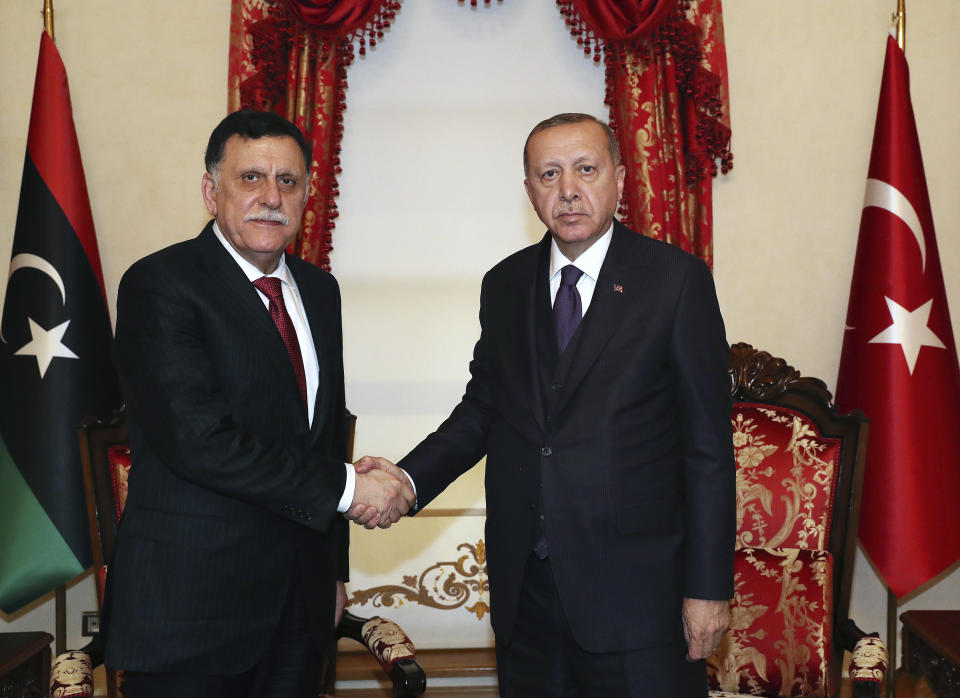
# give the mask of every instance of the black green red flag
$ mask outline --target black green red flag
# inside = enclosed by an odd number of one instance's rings
[[[77,434],[78,423],[87,415],[106,415],[119,403],[119,393],[111,359],[111,331],[98,250],[73,117],[65,68],[52,38],[42,34],[17,217],[0,331],[0,604],[1,610],[10,613],[81,573],[92,562]]]

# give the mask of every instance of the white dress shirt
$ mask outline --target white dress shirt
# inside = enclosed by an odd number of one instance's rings
[[[554,302],[561,283],[561,271],[564,266],[572,264],[583,272],[576,285],[579,294],[581,298],[582,316],[585,315],[591,302],[599,273],[612,238],[613,222],[607,231],[574,261],[567,259],[560,250],[555,239],[551,238],[550,283],[551,306]]]
[[[279,262],[275,270],[266,274],[240,255],[237,251],[225,238],[215,220],[212,229],[221,243],[251,282],[265,276],[280,278],[284,303],[295,329],[301,354],[306,381],[306,393],[309,425],[313,423],[316,395],[319,383],[319,367],[312,335],[297,285],[285,262],[285,256],[281,255]],[[346,512],[352,502],[355,485],[355,471],[352,464],[345,464],[347,476],[346,486],[338,506],[338,513]],[[261,297],[265,307],[269,309],[269,297],[254,287]]]
[[[561,282],[561,269],[568,264],[573,264],[583,272],[576,285],[581,298],[582,315],[585,315],[591,302],[599,273],[609,247],[612,237],[613,224],[612,221],[608,230],[574,261],[567,259],[560,250],[555,239],[551,238],[550,285],[551,306],[553,304]],[[404,471],[411,485],[416,493],[416,486],[412,478]]]

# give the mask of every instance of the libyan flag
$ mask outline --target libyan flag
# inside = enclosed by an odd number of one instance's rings
[[[65,68],[53,41],[46,33],[42,34],[17,219],[0,331],[0,590],[0,608],[8,614],[82,573],[92,562],[77,431],[79,422],[87,415],[107,415],[119,404],[119,393],[111,359],[111,331],[94,228],[74,124]]]

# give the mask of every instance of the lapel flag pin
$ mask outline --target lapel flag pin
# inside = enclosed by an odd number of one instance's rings
[[[623,293],[623,289],[622,285],[618,284],[614,283],[616,284],[613,284],[613,288],[614,292],[622,294]]]

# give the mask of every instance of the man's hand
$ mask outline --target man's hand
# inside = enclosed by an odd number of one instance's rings
[[[694,661],[707,658],[718,648],[722,637],[728,628],[730,618],[729,601],[723,599],[719,601],[683,598],[682,616],[684,635],[688,645],[687,661]]]
[[[410,481],[403,470],[390,461],[384,458],[365,455],[354,463],[357,473],[366,473],[373,469],[379,469],[384,471],[405,482]]]
[[[413,488],[412,481],[406,473],[406,472],[387,459],[380,457],[364,456],[358,460],[354,464],[357,473],[366,473],[373,469],[378,469],[388,473],[405,483],[410,484]],[[380,528],[389,528],[391,522],[385,521],[381,518],[379,524]],[[414,501],[410,505],[414,507],[416,500],[416,492],[414,488]],[[369,526],[378,525],[375,521]],[[358,521],[358,523],[368,523],[365,521]]]
[[[335,617],[334,628],[338,627],[341,620],[346,605],[347,599],[344,582],[338,580],[336,583],[336,594]]]
[[[407,512],[414,503],[416,498],[408,479],[401,469],[384,459],[365,456],[354,463],[357,475],[353,501],[345,516],[369,529],[379,526],[387,529]]]

